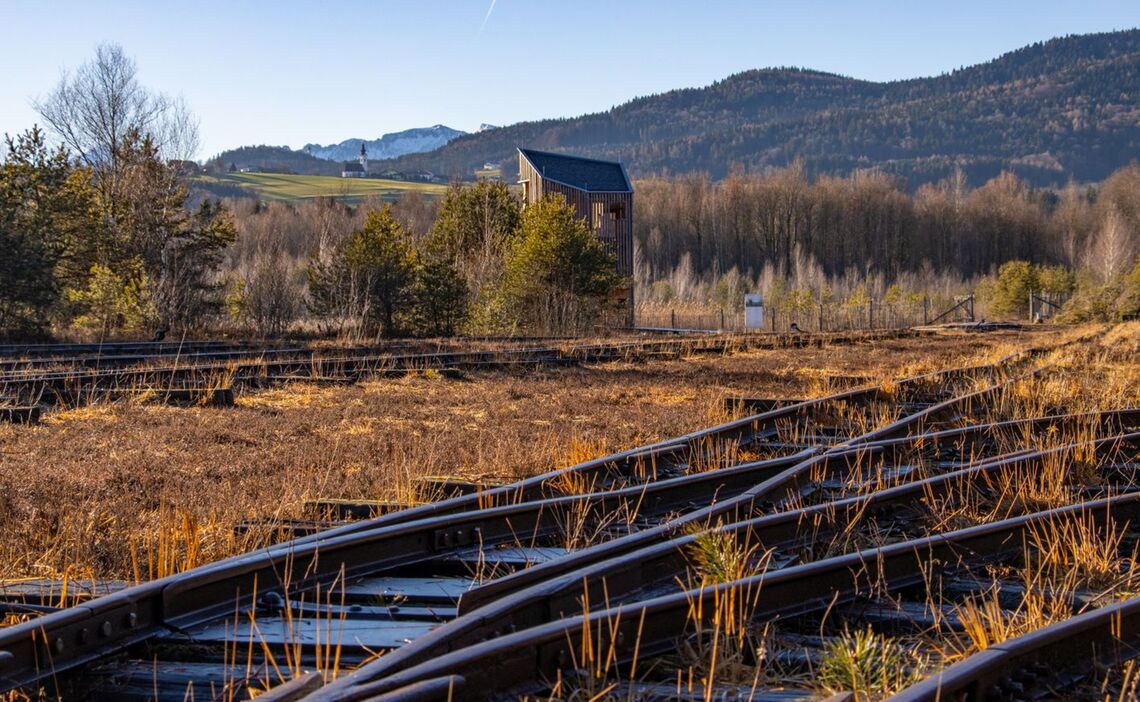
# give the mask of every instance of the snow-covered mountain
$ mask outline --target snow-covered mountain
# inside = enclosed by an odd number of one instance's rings
[[[399,132],[385,134],[378,139],[366,140],[355,138],[325,146],[318,144],[308,144],[300,150],[318,158],[335,161],[350,161],[359,158],[361,143],[365,145],[367,156],[370,160],[376,160],[394,158],[407,154],[431,151],[466,133],[443,125],[436,125],[428,128],[414,128]]]

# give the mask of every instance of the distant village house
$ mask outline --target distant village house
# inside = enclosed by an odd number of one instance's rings
[[[629,177],[621,163],[519,148],[519,182],[522,186],[524,205],[536,202],[549,194],[560,194],[592,228],[606,250],[616,257],[618,273],[631,280],[633,273],[633,240],[632,227],[633,189]],[[633,292],[631,285],[626,292],[629,319],[632,324]]]

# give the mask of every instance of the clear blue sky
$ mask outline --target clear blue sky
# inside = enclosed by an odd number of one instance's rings
[[[234,146],[265,143],[299,147],[310,141],[326,143],[439,123],[462,129],[603,110],[634,97],[673,88],[704,85],[738,71],[767,66],[803,66],[877,81],[931,75],[989,59],[1032,42],[1059,35],[1140,27],[1140,0],[1033,2],[1000,0],[940,2],[827,2],[588,0],[565,2],[491,0],[302,1],[70,2],[11,0],[3,10],[4,38],[0,45],[0,132],[21,132],[37,121],[30,100],[52,89],[63,69],[87,61],[99,41],[117,42],[136,60],[145,86],[184,97],[201,120],[202,158]]]

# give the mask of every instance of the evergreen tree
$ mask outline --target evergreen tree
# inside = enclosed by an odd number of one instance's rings
[[[520,233],[508,249],[500,292],[500,311],[504,319],[544,332],[564,332],[584,329],[594,322],[608,298],[623,282],[617,272],[615,259],[603,249],[599,240],[575,211],[560,195],[529,205],[523,212]]]
[[[61,290],[75,274],[75,262],[82,259],[79,245],[90,231],[92,195],[87,171],[71,167],[67,153],[62,149],[50,153],[40,130],[34,129],[13,139],[7,138],[7,154],[0,168],[0,319],[0,332],[42,333],[47,327],[52,309],[58,299]]]
[[[392,336],[399,332],[398,313],[407,314],[412,301],[415,278],[415,258],[410,235],[392,215],[390,205],[385,205],[381,210],[370,212],[362,229],[353,233],[345,252],[347,266],[352,278],[356,279],[364,304],[362,318],[369,329],[377,328],[383,335]]]
[[[136,271],[145,275],[152,304],[162,324],[189,329],[222,308],[222,284],[214,275],[224,251],[236,238],[236,230],[227,210],[217,202],[204,201],[193,213],[186,210],[187,189],[175,171],[160,158],[158,148],[150,138],[131,131],[120,148],[119,184],[109,248],[102,263],[133,284],[139,283]]]
[[[444,196],[440,204],[436,222],[431,231],[432,246],[439,254],[448,256],[457,262],[484,257],[490,258],[500,256],[510,240],[518,230],[520,219],[520,209],[518,201],[504,183],[483,180],[473,185],[465,186],[453,184]]]
[[[436,220],[428,238],[427,254],[438,261],[447,261],[462,276],[472,302],[485,307],[488,295],[498,284],[505,250],[517,234],[520,221],[520,205],[514,194],[501,182],[481,181],[473,185],[465,186],[457,184],[451,186],[441,201]]]
[[[450,260],[429,254],[420,254],[416,274],[415,297],[415,320],[418,331],[426,336],[450,336],[463,326],[467,318],[469,304],[467,283],[458,270]]]

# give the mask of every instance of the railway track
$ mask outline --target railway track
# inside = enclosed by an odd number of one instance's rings
[[[913,624],[915,605],[890,619],[889,604],[912,594],[937,569],[941,591],[969,593],[980,567],[1013,562],[1024,554],[1024,535],[1045,524],[1091,515],[1101,524],[1131,521],[1139,499],[1129,491],[1140,428],[1140,412],[1129,408],[1070,415],[1010,417],[1004,391],[1014,383],[1050,372],[1029,366],[1043,351],[1016,353],[993,365],[904,378],[888,387],[859,387],[821,399],[770,407],[718,426],[505,486],[340,526],[161,580],[129,588],[0,631],[0,678],[7,689],[45,686],[71,699],[218,699],[274,687],[265,699],[498,699],[560,691],[598,661],[583,659],[578,643],[597,638],[605,675],[621,669],[619,699],[682,699],[681,693],[703,696],[691,683],[643,679],[627,671],[640,658],[661,656],[714,620],[718,605],[731,593],[764,592],[756,602],[749,601],[749,622],[779,622],[791,638],[811,629],[822,610],[853,621]],[[964,530],[930,521],[971,495],[987,496],[1002,476],[1035,471],[1079,452],[1093,456],[1113,497],[1090,495],[1086,506],[1039,510]],[[743,570],[693,588],[693,552],[712,544],[747,555],[738,565]],[[1025,438],[1075,428],[1082,438],[1055,446],[1033,446]],[[857,548],[877,539],[895,542],[877,548]],[[692,617],[694,604],[714,618]],[[746,410],[771,403],[738,402]]]
[[[890,697],[888,702],[921,702],[943,700],[979,701],[1008,699],[1012,697],[1045,699],[1062,697],[1095,675],[1136,658],[1140,651],[1140,597],[1132,598],[1086,612],[1004,642],[973,655]],[[1133,690],[1115,690],[1121,699],[1131,699]]]
[[[96,399],[144,393],[194,403],[217,389],[257,388],[295,381],[355,382],[364,378],[431,370],[445,373],[492,368],[557,366],[594,362],[674,357],[684,354],[723,353],[746,348],[778,348],[807,345],[841,344],[914,335],[906,330],[815,335],[774,334],[738,335],[706,335],[665,339],[653,338],[619,339],[589,343],[542,345],[513,342],[495,342],[494,347],[430,352],[402,350],[399,345],[340,348],[300,347],[265,348],[207,342],[185,349],[168,343],[148,349],[132,344],[107,354],[85,347],[73,353],[53,351],[34,358],[0,353],[0,406],[21,407],[81,404]]]
[[[694,630],[732,637],[736,624],[726,620],[725,608],[747,610],[749,626],[779,622],[782,637],[797,640],[805,674],[823,646],[809,643],[822,629],[818,616],[827,613],[829,625],[843,627],[849,622],[934,627],[955,625],[946,613],[933,612],[926,606],[930,589],[977,596],[994,586],[987,569],[1014,563],[1024,554],[1025,542],[1038,530],[1086,520],[1098,528],[1140,517],[1140,494],[1129,495],[1035,513],[971,528],[951,531],[797,565],[772,568],[756,575],[612,605],[612,600],[585,613],[540,624],[448,652],[402,670],[389,671],[382,679],[354,686],[334,683],[314,692],[305,699],[390,699],[413,700],[442,699],[449,694],[458,699],[518,698],[556,687],[575,673],[589,677],[611,674],[637,660],[670,654]],[[702,699],[707,692],[684,679],[647,685],[632,673],[633,680],[620,685],[643,699],[671,699],[689,692]],[[790,699],[787,689],[771,690],[743,681],[750,699]],[[999,595],[1010,587],[1015,597],[1017,583],[997,583]],[[821,696],[804,689],[796,697],[808,700]],[[590,642],[595,650],[582,653],[581,641]],[[958,602],[945,596],[941,603]],[[713,644],[698,640],[692,646]],[[623,689],[614,698],[625,698]]]
[[[397,355],[441,353],[451,350],[478,349],[485,350],[539,348],[573,340],[514,337],[504,337],[500,339],[391,340],[380,343],[348,346],[315,344],[304,342],[263,343],[220,341],[189,341],[178,343],[159,342],[95,345],[67,344],[21,347],[0,347],[0,372],[34,374],[39,370],[60,371],[87,369],[111,369],[154,366],[161,361],[173,361],[182,366],[192,366],[241,359],[293,359],[323,355],[332,356],[378,355],[384,353]]]
[[[787,549],[809,546],[838,533],[849,539],[862,535],[882,539],[905,537],[916,513],[940,501],[992,486],[993,476],[1012,471],[1033,471],[1079,446],[999,456],[937,477],[738,522],[718,522],[715,530],[699,536],[675,525],[667,538],[627,537],[641,548],[631,551],[615,541],[521,573],[464,593],[459,618],[327,686],[305,699],[350,700],[390,694],[391,699],[499,698],[483,691],[493,690],[505,699],[550,687],[563,671],[589,669],[598,662],[575,659],[574,642],[594,639],[594,649],[612,655],[600,664],[611,674],[623,657],[644,657],[670,650],[692,630],[694,608],[716,614],[717,593],[762,591],[748,613],[750,624],[782,618],[795,624],[795,618],[830,610],[832,627],[845,615],[880,625],[925,625],[921,602],[882,601],[882,596],[911,588],[922,578],[928,593],[931,562],[951,560],[946,553],[933,554],[934,547],[959,538],[957,532],[932,534],[922,539],[788,570],[805,556]],[[951,570],[958,596],[972,595],[988,586],[968,570],[1023,553],[1023,538],[1028,527],[1087,513],[1101,502],[1015,518],[1002,525],[963,531],[962,536],[973,550],[968,559],[960,553]],[[692,547],[710,533],[735,538],[738,554],[748,541],[769,548],[767,572],[708,593],[704,588],[678,592],[677,574],[692,566]],[[1090,442],[1100,460],[1114,457],[1133,467],[1137,454],[1136,412],[1100,414],[1097,421],[1109,420],[1108,438]],[[691,677],[687,685],[629,683],[606,699],[706,699],[704,689],[693,690]],[[851,604],[874,587],[858,578],[869,573],[880,579],[891,574],[891,559],[901,559],[914,565],[871,602],[837,615],[836,604]],[[1135,493],[1109,504],[1118,523],[1129,523],[1135,516]],[[811,691],[772,691],[771,699],[813,698]],[[972,544],[979,529],[995,546],[990,554]],[[770,699],[753,685],[737,691],[741,698]],[[916,560],[912,551],[922,546],[932,553]],[[860,523],[874,525],[873,534],[861,533]],[[962,436],[971,432],[946,431],[942,437]],[[594,607],[583,613],[583,603],[605,603]],[[818,633],[818,621],[806,627]]]

